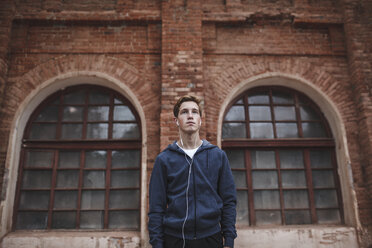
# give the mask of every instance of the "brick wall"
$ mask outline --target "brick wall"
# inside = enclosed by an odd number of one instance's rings
[[[360,149],[361,179],[358,185],[364,192],[364,197],[361,197],[359,203],[360,213],[363,226],[368,227],[366,233],[363,237],[363,243],[372,243],[372,213],[371,209],[372,203],[372,115],[372,25],[372,1],[361,1],[343,0],[343,6],[345,21],[345,28],[350,77],[358,119],[357,121],[359,128],[358,137],[358,141],[360,145]]]
[[[1,108],[0,133],[0,178],[3,178],[6,149],[12,121],[19,105],[35,87],[52,78],[65,73],[83,71],[99,72],[113,77],[124,83],[137,97],[144,111],[147,130],[147,167],[150,175],[156,155],[177,137],[178,132],[173,120],[172,108],[175,101],[179,96],[191,93],[203,98],[204,110],[203,123],[201,135],[216,144],[219,112],[225,99],[239,83],[255,76],[273,72],[299,77],[310,82],[319,89],[333,102],[340,114],[345,127],[360,218],[366,231],[362,237],[362,246],[367,247],[372,244],[370,236],[372,223],[371,209],[372,177],[372,116],[371,112],[372,50],[371,3],[367,0],[277,0],[204,0],[155,0],[84,0],[80,1],[64,0],[10,0],[0,6],[0,92],[4,103]]]
[[[161,137],[160,135],[162,149],[178,138],[178,131],[173,120],[173,106],[176,99],[181,96],[191,93],[203,98],[203,94],[204,86],[202,78],[202,34],[201,29],[202,21],[201,2],[196,0],[182,1],[184,0],[176,0],[172,1],[162,1],[162,80],[161,103]]]
[[[3,108],[3,102],[5,90],[7,83],[7,77],[9,65],[9,58],[8,54],[9,50],[10,35],[12,26],[12,21],[15,9],[14,10],[14,5],[13,1],[7,1],[2,1],[0,9],[0,108]],[[4,169],[4,165],[6,157],[7,141],[6,133],[0,131],[0,185],[3,185]],[[0,111],[0,121],[2,118],[1,109]]]

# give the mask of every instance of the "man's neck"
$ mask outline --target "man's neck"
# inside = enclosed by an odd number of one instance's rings
[[[178,143],[179,144],[181,144],[181,147],[184,149],[194,149],[201,145],[201,139],[200,141],[199,133],[188,134],[186,133],[180,133],[180,139]]]

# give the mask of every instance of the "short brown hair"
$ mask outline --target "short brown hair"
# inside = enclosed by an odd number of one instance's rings
[[[190,101],[194,102],[198,105],[199,111],[200,116],[202,116],[202,112],[201,105],[200,106],[201,101],[200,99],[194,96],[188,95],[186,95],[182,97],[178,99],[178,100],[174,106],[173,111],[175,117],[178,117],[179,112],[181,104],[185,102],[189,102]]]

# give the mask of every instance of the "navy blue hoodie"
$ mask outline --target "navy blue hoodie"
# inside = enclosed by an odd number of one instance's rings
[[[236,237],[235,221],[236,217],[236,190],[226,153],[204,139],[203,142],[195,154],[191,166],[191,171],[188,192],[188,216],[184,228],[184,234],[186,239],[198,239],[210,236],[218,232],[222,232],[225,240],[225,246],[233,247],[234,241]],[[188,181],[188,177],[191,160],[175,142],[158,155],[155,162],[151,177],[149,189],[149,220],[148,227],[150,238],[150,242],[153,248],[163,248],[164,233],[175,237],[182,238],[182,227],[185,220],[187,207],[186,202],[186,193]]]

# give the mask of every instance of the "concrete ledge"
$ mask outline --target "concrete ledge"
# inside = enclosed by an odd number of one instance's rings
[[[245,248],[249,247],[270,248],[274,247],[277,248],[353,248],[359,248],[355,228],[349,227],[331,226],[309,226],[305,227],[299,226],[292,226],[290,227],[257,228],[238,229],[238,237],[235,241],[235,248]]]
[[[18,231],[9,234],[4,237],[0,245],[1,248],[115,248],[119,247],[132,248],[137,248],[141,247],[140,240],[140,232],[82,232],[78,231],[74,232],[66,232],[62,231],[58,232],[42,231]]]

